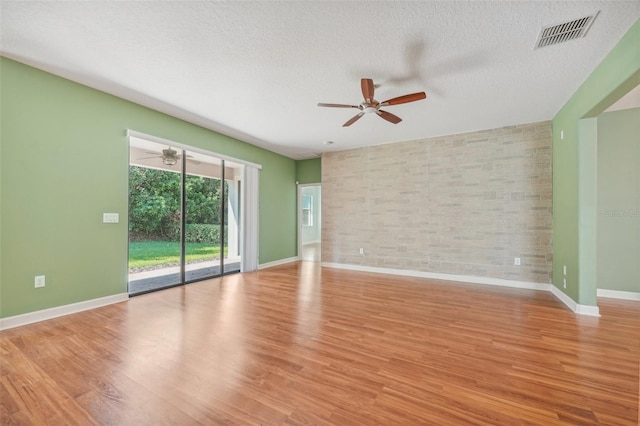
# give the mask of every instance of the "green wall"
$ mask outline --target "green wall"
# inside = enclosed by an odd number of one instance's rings
[[[321,158],[314,158],[312,159],[304,160],[300,160],[296,162],[296,180],[301,184],[321,183]]]
[[[0,142],[0,228],[2,237],[0,245],[0,318],[120,293],[127,292],[127,231],[128,143],[125,133],[127,128],[263,165],[260,177],[260,264],[296,256],[296,164],[293,160],[121,99],[5,58],[0,58]],[[103,212],[120,213],[120,224],[102,224]],[[46,288],[34,289],[34,275],[46,275]]]
[[[593,134],[595,127],[590,120],[582,120],[597,116],[640,82],[640,19],[634,25],[561,109],[553,121],[553,284],[579,304],[596,305],[595,271],[596,259],[596,228],[593,224],[596,216],[595,208],[596,192],[595,142],[598,136]],[[567,289],[563,288],[563,265],[567,266]]]
[[[597,120],[598,163],[597,172],[598,215],[597,220],[597,288],[640,293],[640,108],[626,110],[603,113]]]

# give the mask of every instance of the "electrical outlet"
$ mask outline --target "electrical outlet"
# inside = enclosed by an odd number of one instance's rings
[[[517,266],[521,266],[521,259],[519,257],[515,257],[514,260],[514,265]]]
[[[362,255],[364,255],[364,248],[361,247],[359,250],[359,254]]]
[[[566,277],[567,273],[567,266],[565,265],[563,265],[563,273]]]
[[[563,280],[563,286],[566,290],[567,286],[567,281],[565,277]]]
[[[35,276],[34,285],[35,283],[35,288],[40,288],[45,286],[45,276],[43,275],[39,275],[41,276]]]

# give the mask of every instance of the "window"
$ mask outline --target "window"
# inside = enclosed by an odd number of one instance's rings
[[[309,195],[302,195],[302,226],[306,226],[309,227],[314,226],[313,221],[313,196]]]

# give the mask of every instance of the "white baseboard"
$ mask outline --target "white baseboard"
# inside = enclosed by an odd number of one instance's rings
[[[367,272],[406,276],[441,280],[499,286],[510,287],[514,288],[550,291],[551,284],[548,284],[502,279],[438,273],[410,270],[393,269],[389,268],[371,267],[358,265],[329,263],[324,262],[320,265],[327,267]]]
[[[597,297],[620,299],[625,300],[640,301],[640,293],[636,292],[623,291],[604,289],[597,289]]]
[[[551,288],[551,293],[573,311],[577,314],[600,317],[598,306],[582,305],[577,303],[567,295],[558,288],[552,285]]]
[[[428,272],[364,266],[359,265],[332,263],[324,262],[320,265],[327,267],[366,272],[379,273],[432,279],[463,282],[468,283],[499,286],[515,288],[537,290],[550,292],[568,307],[576,314],[594,316],[600,316],[598,306],[582,305],[578,304],[552,284],[540,283],[501,279],[449,274],[434,273]]]
[[[272,267],[286,264],[298,261],[301,259],[297,256],[293,257],[278,260],[261,264],[258,267],[259,270]]]
[[[61,306],[46,309],[18,315],[4,318],[0,318],[0,330],[4,330],[29,324],[62,316],[80,312],[128,300],[129,296],[127,292],[118,294]]]

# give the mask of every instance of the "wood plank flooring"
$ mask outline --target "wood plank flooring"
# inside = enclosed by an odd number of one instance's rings
[[[549,293],[362,273],[319,267],[317,263],[299,262],[252,273],[229,276],[140,296],[123,303],[0,332],[0,412],[2,424],[159,425],[635,425],[639,424],[640,303],[600,299],[601,318],[576,316]]]

